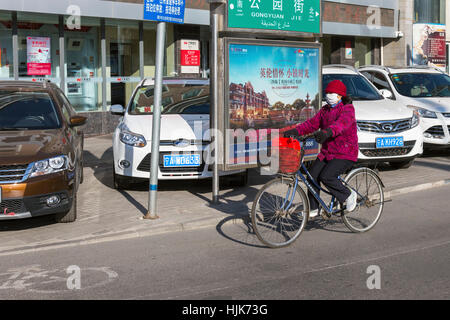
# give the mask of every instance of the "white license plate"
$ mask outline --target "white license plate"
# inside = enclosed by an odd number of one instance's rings
[[[187,155],[164,155],[163,159],[164,163],[164,167],[197,167],[201,165],[201,159],[199,154],[189,154]]]
[[[384,137],[382,138],[376,138],[376,148],[386,148],[399,147],[403,147],[404,145],[404,141],[403,137]]]

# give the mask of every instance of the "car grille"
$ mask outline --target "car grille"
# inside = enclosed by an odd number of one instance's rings
[[[434,136],[444,136],[444,130],[443,126],[434,126],[430,128],[424,133],[428,133]],[[450,126],[448,126],[449,128],[450,131]]]
[[[20,182],[24,181],[27,177],[28,173],[28,169],[29,165],[0,165],[0,183],[11,183]]]
[[[401,119],[403,120],[385,121],[357,121],[357,123],[359,130],[364,131],[380,133],[395,133],[400,132],[411,129],[411,119]]]
[[[364,156],[369,157],[385,157],[400,156],[408,154],[414,147],[416,141],[405,141],[403,147],[385,148],[376,148],[376,143],[360,143],[359,145],[360,151]]]
[[[200,166],[196,167],[178,167],[165,168],[163,165],[163,159],[164,155],[169,155],[172,153],[170,152],[160,152],[159,155],[159,167],[161,172],[164,173],[182,173],[187,172],[192,173],[192,172],[196,173],[200,173],[203,172],[204,166],[205,165],[203,161],[202,162]],[[150,165],[151,155],[150,153],[146,155],[137,168],[137,170],[146,172],[150,172]]]
[[[0,204],[0,215],[3,214],[7,214],[12,212],[16,213],[20,213],[27,212],[27,210],[23,201],[24,200],[18,199],[11,199],[7,200],[2,200]]]

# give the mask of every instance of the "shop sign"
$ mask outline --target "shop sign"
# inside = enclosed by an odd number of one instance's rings
[[[27,75],[51,75],[51,58],[50,37],[27,37]]]
[[[427,65],[439,68],[445,72],[446,68],[446,26],[437,24],[414,24],[413,29],[413,64],[418,65]]]
[[[181,73],[199,73],[200,69],[200,48],[199,50],[200,42],[197,40],[181,40],[181,48],[180,52],[181,62]]]
[[[144,0],[144,20],[150,20],[182,24],[184,21],[185,4],[185,0]]]
[[[291,31],[307,33],[320,33],[321,25],[321,18],[320,14],[321,8],[321,0],[251,0],[247,1],[241,0],[229,0],[227,9],[228,19],[228,28],[253,29],[260,29],[278,31]]]

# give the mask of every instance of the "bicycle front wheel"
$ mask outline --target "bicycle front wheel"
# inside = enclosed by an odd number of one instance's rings
[[[309,203],[305,193],[298,185],[294,191],[295,180],[287,178],[277,178],[265,184],[258,192],[253,203],[251,214],[253,229],[259,240],[266,245],[272,248],[279,248],[287,246],[294,242],[300,235],[304,228],[308,219],[309,207]]]
[[[360,168],[349,173],[345,180],[348,187],[350,187],[358,193],[357,202],[357,206],[354,211],[350,212],[345,211],[342,217],[344,223],[351,231],[359,233],[365,232],[373,228],[380,219],[384,205],[384,196],[383,187],[378,175],[371,170],[366,168]]]

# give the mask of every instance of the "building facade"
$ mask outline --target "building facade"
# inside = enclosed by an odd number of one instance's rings
[[[394,40],[398,38],[399,15],[399,2],[396,0],[389,1],[381,0],[347,0],[343,1],[322,1],[323,23],[323,36],[321,40],[323,47],[323,64],[345,64],[357,67],[373,64],[380,64],[382,60],[382,44],[384,40]]]
[[[383,45],[384,52],[382,61],[383,65],[398,66],[429,65],[437,67],[448,72],[448,45],[450,38],[447,28],[449,20],[449,6],[445,0],[399,0],[399,37],[395,39],[385,39]]]
[[[89,118],[84,131],[88,134],[110,133],[119,119],[109,114],[109,107],[113,104],[127,105],[133,90],[141,79],[154,76],[156,33],[156,22],[143,21],[143,0],[0,0],[0,80],[38,80],[46,79],[57,84],[63,89],[76,110]],[[398,34],[403,13],[402,4],[408,0],[343,0],[339,1],[322,1],[323,36],[319,40],[323,45],[323,64],[342,63],[357,66],[383,63],[383,47],[399,41]],[[186,0],[185,24],[167,24],[166,56],[164,76],[207,77],[209,68],[209,41],[210,37],[208,0]],[[201,64],[198,74],[180,74],[180,43],[182,39],[200,40]],[[40,51],[47,62],[34,65],[29,63],[31,56]],[[268,115],[264,105],[264,96],[250,98],[259,100],[255,111]]]
[[[126,105],[136,85],[141,79],[154,76],[155,66],[156,22],[143,20],[143,0],[15,0],[0,0],[0,80],[23,80],[40,81],[44,79],[54,82],[63,89],[76,111],[87,115],[90,119],[84,130],[88,134],[98,134],[111,132],[118,119],[107,112],[112,104]],[[166,57],[164,75],[169,76],[177,76],[180,70],[179,43],[184,38],[202,40],[202,55],[207,57],[207,44],[209,28],[209,7],[206,0],[186,0],[185,25],[167,24]],[[192,76],[200,76],[206,72],[207,60],[203,59],[199,74]],[[33,64],[29,62],[33,59],[40,59],[38,54],[48,62]]]

